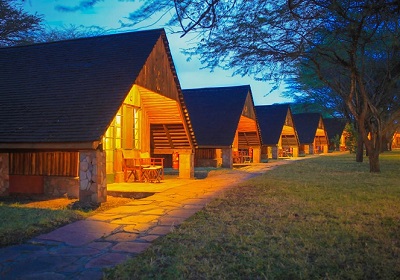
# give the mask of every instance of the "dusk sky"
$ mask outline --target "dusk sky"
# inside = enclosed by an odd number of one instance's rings
[[[282,88],[275,91],[265,96],[273,86],[268,82],[261,82],[253,80],[251,77],[232,76],[232,72],[217,69],[212,72],[208,69],[200,69],[202,66],[198,60],[194,57],[188,62],[186,56],[181,53],[181,50],[190,46],[194,42],[187,38],[180,38],[178,35],[172,34],[166,29],[167,35],[175,66],[176,66],[182,89],[204,87],[230,86],[250,84],[252,89],[254,101],[256,105],[267,105],[275,103],[282,103],[291,101],[280,96]],[[24,6],[27,11],[31,13],[37,13],[44,16],[44,23],[52,28],[72,25],[99,26],[106,30],[110,30],[109,33],[135,31],[131,29],[120,30],[120,21],[129,22],[125,18],[138,7],[140,1],[105,0],[97,4],[92,8],[83,11],[71,12],[61,12],[54,8],[58,5],[72,5],[79,2],[78,0],[26,0]],[[158,24],[135,30],[141,30],[159,28],[164,27]]]

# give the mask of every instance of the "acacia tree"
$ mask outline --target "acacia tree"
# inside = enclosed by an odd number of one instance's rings
[[[43,18],[35,14],[34,16],[23,11],[22,7],[19,6],[19,1],[15,0],[0,0],[0,46],[8,46],[21,44],[25,43],[27,38],[31,32],[37,31],[41,28],[40,24]]]
[[[254,0],[145,0],[141,8],[129,15],[133,24],[144,21],[154,15],[174,14],[169,24],[179,26],[183,37],[189,33],[197,34],[199,41],[197,46],[185,52],[190,55],[197,55],[205,67],[213,68],[217,67],[232,70],[233,74],[250,75],[262,80],[279,78],[296,73],[296,66],[299,62],[313,69],[317,78],[338,95],[355,120],[368,154],[371,172],[380,172],[379,155],[383,130],[382,112],[389,110],[388,104],[396,102],[394,86],[398,81],[400,76],[399,45],[399,3],[394,0],[276,0],[272,1]],[[382,73],[370,73],[367,68],[374,63],[379,63]],[[390,111],[389,116],[396,112]],[[82,1],[86,3],[97,1]],[[371,79],[371,74],[376,76]]]

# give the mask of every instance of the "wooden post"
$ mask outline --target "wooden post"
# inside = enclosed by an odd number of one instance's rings
[[[233,161],[232,148],[224,148],[226,149],[222,149],[222,163],[221,167],[226,168],[233,168]]]
[[[274,146],[273,148],[272,146],[272,159],[278,159],[278,154],[279,148],[278,146]]]
[[[96,150],[97,151],[84,151],[80,152],[79,175],[79,183],[80,187],[79,192],[79,199],[81,202],[93,204],[98,204],[106,201],[107,197],[106,163],[105,156],[105,152]]]
[[[314,145],[312,144],[308,145],[305,145],[305,153],[308,154],[312,154],[310,155],[314,154]]]
[[[292,147],[293,151],[293,157],[298,157],[299,155],[299,150],[298,146],[294,146],[296,147]]]
[[[178,149],[179,157],[179,178],[192,179],[194,178],[194,154],[192,151],[188,151],[184,150],[180,151]]]
[[[0,196],[4,196],[8,195],[9,191],[9,154],[7,153],[0,153]]]
[[[261,161],[261,147],[253,147],[253,163],[260,163]]]

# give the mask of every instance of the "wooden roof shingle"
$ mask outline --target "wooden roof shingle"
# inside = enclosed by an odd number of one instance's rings
[[[334,118],[325,118],[323,119],[324,123],[328,138],[330,140],[332,139],[337,135],[341,136],[344,130],[346,125],[346,121],[344,119]]]
[[[206,88],[186,89],[182,90],[198,145],[200,147],[230,147],[233,143],[240,119],[247,97],[251,90],[248,84],[243,86],[219,87]]]
[[[100,140],[124,99],[133,85],[139,73],[145,64],[148,57],[160,36],[166,36],[163,29],[109,35],[16,47],[0,48],[0,143],[49,143],[72,142],[91,142]]]
[[[259,124],[261,132],[262,140],[263,145],[278,145],[279,141],[285,123],[286,117],[290,109],[289,104],[276,104],[272,105],[265,105],[255,106],[257,117]]]
[[[309,144],[314,142],[314,138],[315,138],[319,122],[321,118],[322,118],[320,113],[300,113],[298,114],[293,114],[294,124],[296,128],[300,144]]]

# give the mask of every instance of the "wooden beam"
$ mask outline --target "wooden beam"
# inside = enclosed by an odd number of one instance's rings
[[[32,151],[70,151],[91,150],[95,150],[98,148],[100,141],[95,141],[93,142],[70,142],[64,143],[66,142],[54,143],[0,143],[0,151],[6,152],[19,150]]]
[[[171,138],[171,136],[169,132],[168,127],[164,124],[163,123],[163,128],[167,137],[168,140],[170,144],[171,149],[172,148],[174,148],[174,144]]]

